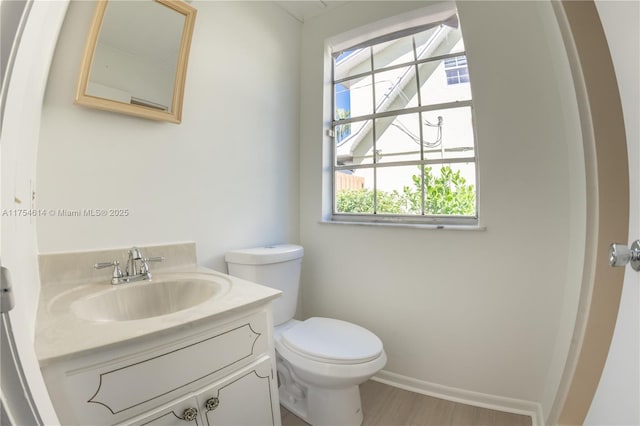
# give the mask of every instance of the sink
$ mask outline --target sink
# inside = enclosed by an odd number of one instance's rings
[[[80,298],[72,302],[70,307],[72,312],[80,318],[91,321],[102,322],[140,320],[166,315],[192,308],[225,294],[230,288],[230,282],[220,277],[203,277],[204,274],[198,274],[194,277],[181,276],[158,279],[136,283],[118,285],[104,291]]]

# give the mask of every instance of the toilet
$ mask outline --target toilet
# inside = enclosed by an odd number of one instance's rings
[[[386,362],[386,355],[381,341],[376,335],[364,328],[348,322],[329,318],[315,317],[302,321],[293,319],[297,305],[301,266],[304,251],[302,246],[288,244],[231,251],[225,257],[230,275],[271,287],[283,291],[282,296],[274,301],[274,337],[278,375],[280,403],[290,411],[312,425],[358,426],[363,421],[359,386],[383,368]]]

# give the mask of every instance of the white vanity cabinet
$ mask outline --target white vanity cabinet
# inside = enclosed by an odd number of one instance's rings
[[[218,425],[258,426],[280,424],[275,418],[276,414],[273,409],[273,401],[271,393],[271,361],[266,357],[258,361],[228,377],[196,393],[177,402],[145,414],[142,418],[137,418],[125,423],[140,426],[178,426],[187,423],[210,426]]]
[[[236,425],[251,426],[280,425],[280,418],[270,302],[259,306],[207,321],[203,321],[149,336],[49,362],[42,366],[43,375],[61,423],[65,425],[178,425],[191,423],[197,425]]]

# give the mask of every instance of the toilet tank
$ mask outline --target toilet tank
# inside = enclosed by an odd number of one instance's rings
[[[225,257],[230,275],[270,287],[282,291],[283,295],[274,301],[273,308],[275,325],[281,324],[293,318],[295,314],[297,305],[302,259],[304,252],[302,246],[289,244],[282,244],[255,248],[236,250],[227,253]]]

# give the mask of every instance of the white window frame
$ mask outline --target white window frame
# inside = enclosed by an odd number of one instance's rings
[[[399,32],[442,19],[456,9],[453,3],[441,3],[436,10],[433,6],[424,9],[422,14],[413,13],[407,16],[405,22],[401,16],[388,19],[392,22],[386,27],[383,22],[376,24],[372,31],[371,26],[351,31],[347,37],[343,36],[327,42],[327,49],[330,73],[329,82],[331,87],[329,96],[324,98],[331,112],[326,131],[331,152],[325,159],[331,163],[325,165],[325,170],[329,171],[331,184],[324,199],[331,206],[326,211],[324,222],[398,225],[435,227],[440,228],[452,226],[463,229],[470,228],[477,228],[479,223],[478,144],[475,124],[472,124],[474,139],[474,157],[446,160],[429,160],[425,159],[409,163],[419,165],[474,162],[476,179],[475,184],[475,215],[471,216],[453,215],[449,216],[431,215],[403,215],[383,213],[336,213],[336,193],[335,172],[341,170],[352,170],[358,168],[377,168],[403,165],[403,163],[393,163],[338,166],[335,157],[336,144],[333,135],[333,130],[336,125],[375,119],[375,118],[463,107],[470,107],[473,121],[475,121],[472,100],[421,106],[407,109],[381,112],[355,118],[339,119],[334,118],[335,105],[334,92],[334,85],[346,79],[334,80],[333,73],[334,52],[349,50],[351,46],[366,45],[368,40],[373,40],[389,34]],[[426,62],[439,61],[466,55],[466,51],[461,51],[412,61],[389,68],[397,68],[401,66],[417,66]],[[375,69],[371,68],[370,74],[379,73],[387,68]]]

